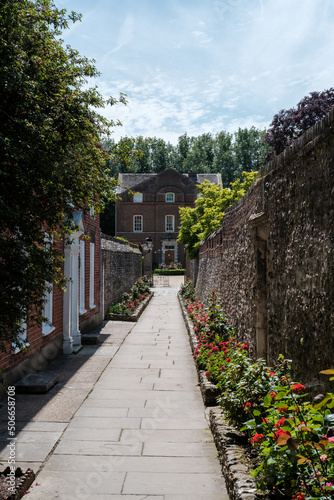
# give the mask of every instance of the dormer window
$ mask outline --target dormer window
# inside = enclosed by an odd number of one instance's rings
[[[170,192],[168,192],[167,194],[166,192],[165,201],[168,202],[174,202],[175,200],[175,194]]]
[[[143,201],[143,194],[141,193],[137,193],[133,195],[133,202],[138,203],[142,203]]]

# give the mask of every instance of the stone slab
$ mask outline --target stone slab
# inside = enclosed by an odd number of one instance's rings
[[[137,456],[117,457],[117,461],[114,457],[102,457],[63,455],[53,455],[48,462],[45,468],[50,470],[67,471],[90,471],[95,469],[105,471],[111,468],[116,471],[125,472],[159,472],[178,473],[181,471],[184,473],[216,473],[218,460],[216,457],[157,457]]]
[[[68,428],[65,432],[62,438],[62,441],[75,441],[89,441],[118,442],[120,438],[121,434],[121,429],[117,428],[105,428],[103,429],[95,427],[93,425],[89,428]]]
[[[142,444],[138,441],[128,444],[112,442],[91,441],[61,440],[54,453],[56,455],[79,455],[108,456],[122,456],[135,455],[140,456],[142,451]]]
[[[209,455],[216,454],[216,449],[212,443],[192,442],[149,442],[146,440],[145,444],[144,442],[143,455],[145,456],[188,457],[200,457],[207,454]]]
[[[145,494],[181,494],[194,495],[192,494],[202,495],[202,498],[207,498],[207,495],[214,494],[220,494],[224,489],[222,481],[214,474],[168,473],[156,473],[148,472],[144,473],[128,472],[126,476],[124,485],[123,492],[127,494],[136,494],[140,493]]]
[[[92,428],[105,429],[139,429],[141,424],[141,418],[111,417],[89,417],[75,416],[71,421],[67,429],[75,428],[86,429]],[[83,432],[83,438],[85,435]]]
[[[91,471],[90,473],[84,472],[77,472],[75,473],[63,471],[43,471],[38,476],[37,480],[29,491],[29,500],[51,500],[55,499],[64,500],[72,500],[96,498],[96,493],[97,487],[101,494],[107,495],[114,494],[120,494],[124,481],[125,473],[115,472],[111,472]]]
[[[19,393],[46,393],[57,383],[59,379],[59,375],[54,374],[50,373],[36,373],[27,375],[15,384],[16,392]]]

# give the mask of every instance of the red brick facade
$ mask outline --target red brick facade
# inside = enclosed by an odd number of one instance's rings
[[[62,352],[64,319],[64,292],[54,287],[52,295],[52,326],[44,325],[44,329],[41,325],[30,326],[27,328],[26,335],[27,349],[15,352],[14,353],[8,345],[7,351],[0,354],[0,360],[1,368],[8,372],[12,372],[15,367],[13,374],[9,375],[9,380],[14,380],[20,378],[26,374],[41,369],[46,364]],[[85,298],[85,313],[79,315],[79,330],[87,328],[90,322],[94,325],[99,322],[100,318],[99,314],[100,304],[100,238],[99,215],[92,217],[88,214],[82,216],[84,228],[84,235],[79,238],[84,242],[85,250],[84,282]],[[91,307],[90,300],[90,267],[91,257],[90,255],[91,243],[94,243],[94,307]],[[55,243],[62,252],[64,252],[64,241],[61,240]],[[78,300],[80,301],[80,283]],[[97,320],[92,322],[95,316],[98,316]],[[29,360],[29,367],[26,366]]]
[[[159,174],[120,174],[121,185],[118,193],[120,197],[116,204],[116,236],[124,237],[133,243],[144,245],[146,238],[151,237],[153,241],[152,262],[154,268],[160,264],[181,263],[184,268],[186,261],[184,247],[177,240],[180,223],[179,207],[193,207],[198,194],[197,185],[206,179],[216,184],[221,181],[219,174],[182,174],[172,169],[168,169]],[[129,194],[129,188],[134,194]]]

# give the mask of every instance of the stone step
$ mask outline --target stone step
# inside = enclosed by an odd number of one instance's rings
[[[83,345],[87,345],[98,344],[100,343],[100,338],[101,336],[99,332],[90,332],[92,333],[82,334],[81,337],[81,341]]]
[[[36,373],[27,375],[15,384],[17,394],[18,393],[45,393],[49,391],[59,380],[59,376],[51,373]]]

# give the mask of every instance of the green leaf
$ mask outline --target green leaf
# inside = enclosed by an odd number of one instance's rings
[[[258,410],[254,410],[253,413],[254,416],[260,416],[261,414],[262,413]]]
[[[271,398],[270,394],[267,394],[264,399],[264,405],[265,407],[269,407],[270,406],[272,402],[272,398]]]

